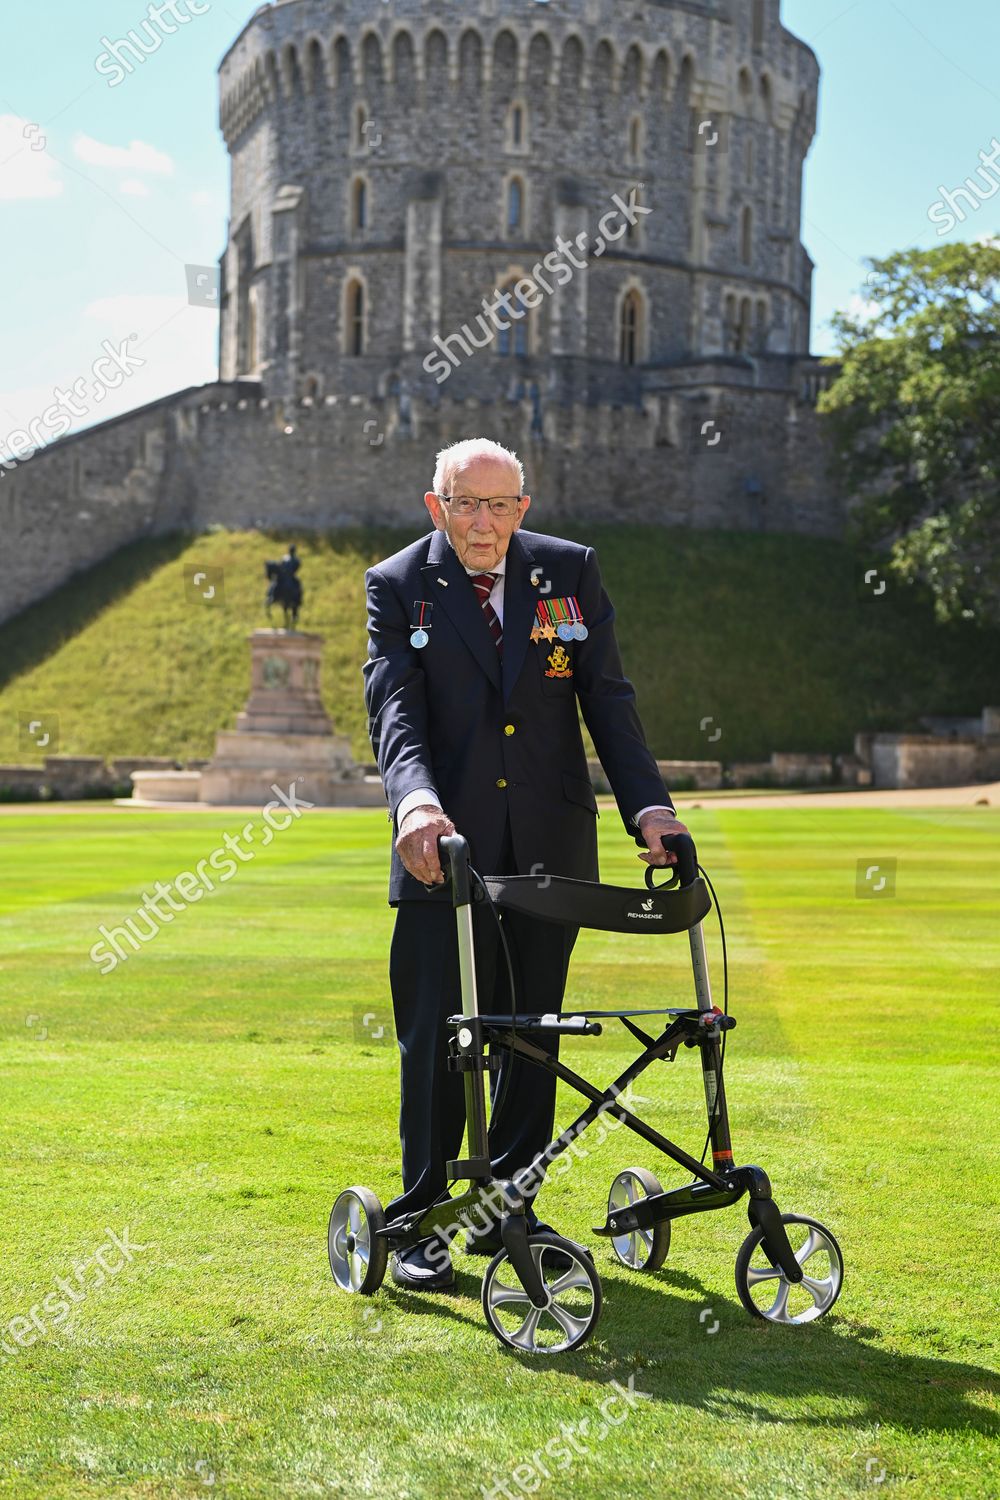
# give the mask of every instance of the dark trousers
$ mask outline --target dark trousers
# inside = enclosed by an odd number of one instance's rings
[[[387,1218],[425,1210],[442,1197],[447,1187],[445,1161],[460,1157],[466,1122],[464,1074],[447,1071],[447,1016],[462,1013],[455,912],[450,904],[399,903],[390,952],[390,981],[401,1064],[400,1119],[403,1191],[386,1206]],[[529,1164],[554,1136],[556,1078],[539,1066],[499,1048],[503,1057],[500,1073],[490,1073],[491,1103],[505,1091],[495,1126],[491,1117],[489,1147],[494,1177],[508,1178]],[[579,929],[545,922],[513,912],[501,912],[500,917],[510,950],[519,1014],[560,1011],[570,958]],[[480,1013],[511,1014],[507,969],[494,918],[485,901],[472,906]],[[515,873],[509,831],[499,869],[488,873]],[[553,1056],[558,1056],[558,1034],[531,1039]]]

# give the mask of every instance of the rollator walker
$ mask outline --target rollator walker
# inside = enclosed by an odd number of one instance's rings
[[[502,1247],[487,1266],[482,1283],[482,1306],[488,1326],[503,1345],[528,1354],[559,1354],[578,1347],[592,1334],[602,1307],[601,1283],[590,1252],[554,1232],[529,1232],[525,1200],[538,1186],[539,1174],[602,1114],[609,1115],[689,1172],[694,1180],[667,1191],[646,1167],[628,1167],[611,1184],[605,1221],[593,1234],[609,1241],[618,1262],[635,1272],[656,1273],[667,1259],[673,1219],[734,1205],[746,1195],[750,1230],[735,1259],[738,1298],[749,1313],[778,1324],[801,1325],[827,1314],[839,1295],[843,1277],[842,1253],[832,1233],[813,1218],[778,1211],[767,1174],[759,1165],[734,1166],[723,1076],[726,1034],[737,1020],[713,1004],[702,924],[712,905],[690,835],[664,836],[663,847],[678,857],[671,882],[655,886],[653,866],[646,869],[646,891],[550,876],[481,877],[470,867],[468,843],[459,834],[439,839],[439,853],[450,884],[456,919],[463,1013],[448,1017],[450,1069],[464,1073],[468,1157],[447,1162],[448,1185],[467,1179],[468,1190],[453,1198],[446,1192],[431,1208],[387,1222],[378,1196],[365,1187],[349,1187],[336,1198],[329,1221],[328,1250],[334,1281],[345,1292],[370,1296],[382,1285],[390,1250],[403,1250],[440,1231],[443,1238],[499,1220]],[[518,1015],[511,971],[511,1015],[479,1014],[472,924],[474,899],[491,904],[510,965],[498,907],[559,923],[613,932],[688,933],[697,1005],[690,1008],[597,1011],[563,1008],[562,1013]],[[550,1071],[590,1101],[579,1117],[510,1180],[494,1179],[488,1150],[484,1074],[499,1068],[502,1048]],[[673,1062],[682,1044],[700,1051],[709,1123],[701,1162],[644,1122],[618,1098],[653,1062]],[[546,1033],[598,1036],[605,1020],[618,1020],[644,1047],[638,1058],[602,1091],[530,1040]],[[665,1028],[654,1038],[635,1022],[637,1016],[663,1016]],[[726,1003],[728,998],[725,933],[720,914]],[[703,1165],[710,1141],[713,1166]]]

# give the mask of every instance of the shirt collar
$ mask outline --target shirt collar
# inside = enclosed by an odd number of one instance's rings
[[[507,558],[508,554],[505,554],[493,567],[485,571],[497,575],[504,575],[506,570]],[[484,570],[473,567],[466,567],[463,565],[464,569],[469,576],[479,576]],[[454,550],[453,545],[450,538],[447,538],[448,544]]]

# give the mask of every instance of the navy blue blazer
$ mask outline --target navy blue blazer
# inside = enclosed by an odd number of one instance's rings
[[[509,812],[517,871],[598,880],[595,796],[588,774],[577,703],[606,773],[628,834],[645,847],[631,820],[642,807],[672,802],[645,740],[631,683],[625,678],[614,631],[614,609],[604,589],[595,552],[591,547],[521,529],[510,538],[504,587],[502,663],[469,577],[443,532],[435,530],[366,572],[369,648],[363,671],[370,735],[395,829],[396,809],[404,796],[421,787],[435,787],[444,810],[470,845],[472,866],[482,874],[492,873],[499,858]],[[540,599],[576,596],[588,634],[584,641],[530,640]],[[448,886],[429,892],[407,872],[393,848],[389,901],[449,899]],[[421,602],[430,604],[427,646],[418,650],[410,641]]]

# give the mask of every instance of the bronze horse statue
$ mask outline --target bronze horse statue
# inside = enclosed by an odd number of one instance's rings
[[[303,596],[302,586],[296,575],[300,567],[300,562],[296,554],[296,546],[292,544],[284,558],[280,561],[266,561],[265,572],[269,582],[265,602],[269,620],[272,607],[276,604],[282,606],[284,613],[285,629],[296,629]]]

